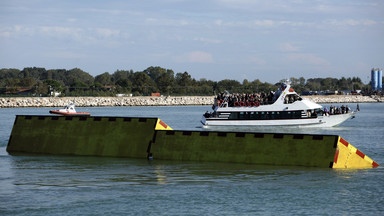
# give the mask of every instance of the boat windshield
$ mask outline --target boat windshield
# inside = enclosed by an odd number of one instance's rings
[[[286,104],[290,104],[296,102],[296,101],[300,101],[303,99],[300,96],[295,93],[291,94],[287,94],[284,99],[284,103]]]

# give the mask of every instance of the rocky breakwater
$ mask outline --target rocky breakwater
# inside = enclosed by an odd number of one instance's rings
[[[75,103],[79,107],[92,107],[115,106],[176,106],[199,105],[212,105],[214,101],[214,96],[181,96],[177,97],[171,96],[166,97],[8,97],[0,98],[0,108],[25,107],[63,107],[68,104]]]
[[[74,102],[78,107],[92,107],[115,106],[181,106],[204,105],[212,105],[214,102],[214,96],[170,96],[166,97],[6,97],[0,98],[0,108],[27,107],[63,107]],[[329,103],[361,103],[384,102],[384,97],[377,96],[345,95],[340,95],[322,96],[319,95],[315,96],[303,96],[303,97],[320,104]]]
[[[380,102],[384,102],[384,97],[382,97],[374,95],[369,96],[355,95],[330,95],[326,96],[322,95],[317,95],[313,96],[304,96],[302,97],[310,100],[314,102],[322,104],[323,103],[367,103]]]

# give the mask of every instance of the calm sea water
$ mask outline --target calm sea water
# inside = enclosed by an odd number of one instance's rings
[[[49,108],[9,108],[0,110],[0,215],[178,215],[384,215],[384,166],[373,169],[347,170],[294,167],[266,166],[243,164],[180,162],[156,160],[152,161],[120,158],[53,156],[9,156],[5,150],[16,114],[48,114]],[[384,164],[384,104],[360,104],[361,112],[353,119],[349,120],[338,127],[327,129],[291,128],[235,129],[240,130],[264,132],[278,132],[316,134],[338,134],[380,164]],[[109,116],[126,116],[159,117],[174,129],[202,130],[199,122],[201,116],[211,106],[182,107],[126,107],[78,108],[78,111],[90,112],[94,115]],[[348,104],[354,108],[356,104]]]

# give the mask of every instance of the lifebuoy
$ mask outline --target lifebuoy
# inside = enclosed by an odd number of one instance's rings
[[[235,107],[239,107],[240,103],[239,105],[239,102],[236,101],[234,104]]]
[[[242,107],[246,105],[245,104],[242,100],[240,103],[240,107],[241,105]]]
[[[218,100],[218,107],[220,107],[220,105],[221,105],[223,100]]]
[[[260,102],[258,101],[256,101],[255,104],[256,107],[260,106]]]
[[[255,102],[251,102],[251,106],[253,107],[257,105],[256,104]]]

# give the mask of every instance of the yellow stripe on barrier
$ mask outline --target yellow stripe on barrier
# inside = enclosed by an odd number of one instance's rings
[[[342,138],[340,136],[338,139],[337,147],[335,155],[334,163],[332,168],[374,168],[379,166],[379,164],[374,161],[356,148]]]
[[[157,121],[155,128],[155,130],[173,130],[172,128],[168,126],[168,125],[158,118]]]

